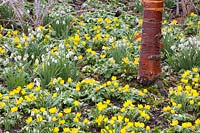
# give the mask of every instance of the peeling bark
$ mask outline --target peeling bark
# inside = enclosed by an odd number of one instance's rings
[[[144,0],[144,10],[143,17],[142,34],[142,38],[140,54],[139,69],[138,78],[138,82],[140,82],[142,84],[146,84],[146,85],[150,84],[158,78],[161,72],[160,58],[161,40],[162,36],[161,31],[162,18],[163,4],[163,0]]]

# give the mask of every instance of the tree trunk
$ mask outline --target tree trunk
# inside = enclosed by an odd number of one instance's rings
[[[142,34],[142,38],[140,54],[139,69],[139,71],[137,79],[141,84],[146,84],[146,85],[150,84],[155,81],[160,74],[161,72],[160,58],[161,38],[162,37],[161,32],[162,17],[163,5],[163,0],[144,0],[144,10],[143,17]]]

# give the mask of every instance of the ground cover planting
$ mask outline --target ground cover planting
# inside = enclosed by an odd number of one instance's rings
[[[110,1],[88,0],[86,1],[69,1],[56,3],[50,12],[44,19],[43,25],[32,26],[31,23],[25,26],[18,23],[10,23],[6,25],[2,22],[0,28],[0,132],[49,133],[57,133],[61,132],[72,133],[126,133],[181,132],[185,133],[192,132],[200,132],[200,40],[200,17],[198,13],[192,12],[184,18],[184,23],[180,23],[178,19],[169,14],[174,4],[173,1],[165,2],[165,10],[162,23],[163,47],[161,50],[161,60],[162,72],[159,78],[159,82],[148,86],[141,85],[137,82],[137,78],[140,56],[142,25],[143,21],[142,16],[142,5],[140,1]],[[1,7],[0,11],[6,9],[8,16],[13,14],[5,7]],[[32,9],[30,2],[27,9]]]

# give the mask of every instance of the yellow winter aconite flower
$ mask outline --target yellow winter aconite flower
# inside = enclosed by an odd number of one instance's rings
[[[103,22],[103,18],[97,18],[97,22],[99,23]]]
[[[169,111],[173,114],[175,113],[175,110],[173,110]]]
[[[192,68],[192,71],[196,73],[198,72],[198,68]]]
[[[118,122],[121,123],[122,122],[124,117],[120,115],[116,118],[118,118]]]
[[[22,103],[23,99],[21,96],[19,99],[17,99],[15,104],[18,105]]]
[[[88,84],[92,84],[96,83],[96,80],[92,78],[88,78],[83,80],[82,79],[81,84],[85,84],[83,83]]]
[[[79,122],[79,118],[78,117],[74,117],[73,121],[77,123]]]
[[[71,108],[66,108],[65,107],[64,112],[67,114],[71,113]]]
[[[117,77],[116,76],[112,76],[111,79],[112,81],[117,80]]]
[[[188,128],[192,127],[192,123],[190,122],[185,122],[183,123],[182,124],[182,128]]]
[[[195,15],[194,12],[191,12],[190,15],[192,17]]]
[[[142,25],[143,24],[143,20],[141,18],[138,22],[139,25]]]
[[[11,110],[11,112],[17,112],[18,111],[18,107],[14,106],[16,107],[12,107]]]
[[[194,104],[194,100],[190,100],[189,102],[191,106],[192,105]]]
[[[34,83],[32,82],[27,85],[27,89],[32,89],[34,87]]]
[[[61,113],[60,111],[58,114],[59,117],[62,117],[63,115],[62,111]]]
[[[38,123],[43,121],[43,117],[42,116],[38,116],[36,119],[36,123],[37,121]]]
[[[4,54],[6,52],[1,46],[0,49],[0,54]]]
[[[97,105],[98,110],[101,111],[107,108],[107,104],[103,104],[102,102],[99,102]]]
[[[76,100],[75,99],[74,104],[75,106],[79,106],[80,104],[80,102]]]
[[[55,116],[51,118],[51,121],[55,122],[57,119]]]
[[[57,111],[56,107],[52,107],[54,108],[50,108],[48,111],[52,114],[56,113],[56,109]]]
[[[66,133],[70,132],[70,128],[63,128],[63,132],[68,132]]]
[[[14,40],[15,43],[19,43],[20,41],[19,37],[15,37]]]
[[[65,120],[59,120],[59,124],[61,125],[65,124]]]
[[[83,58],[82,54],[81,56],[80,54],[78,57],[78,60],[82,60]]]
[[[35,88],[34,86],[35,91],[40,91],[41,87],[40,86],[36,86]]]
[[[125,112],[125,108],[121,108],[120,111],[120,112],[124,113],[122,112]]]
[[[78,133],[80,128],[80,127],[76,128],[72,128],[71,133]]]
[[[129,61],[128,57],[126,57],[122,59],[125,64],[128,64],[129,62]]]
[[[104,59],[106,56],[106,54],[101,53],[100,56],[100,58]]]
[[[109,18],[105,18],[105,21],[107,24],[111,24],[112,22]]]
[[[188,79],[181,79],[181,82],[187,84],[188,83]]]
[[[172,20],[171,24],[174,25],[178,24],[177,23],[177,20],[173,19],[175,20]]]
[[[71,83],[73,81],[72,78],[69,77],[67,81],[69,83]]]
[[[146,126],[146,130],[149,131],[150,129],[150,127],[148,126]]]
[[[84,124],[88,124],[89,122],[89,121],[86,117],[83,122]]]
[[[142,104],[138,104],[138,108],[141,109],[143,108],[143,105]]]
[[[178,120],[172,120],[171,126],[172,124],[172,126],[176,126],[180,123],[179,122]]]
[[[109,86],[113,83],[111,81],[107,81],[106,85],[107,83],[107,86]]]
[[[4,102],[0,102],[0,108],[4,108],[6,104]]]
[[[53,129],[53,133],[58,133],[59,132],[59,128],[58,127],[54,127]]]
[[[171,110],[171,107],[169,106],[165,107],[164,106],[163,111],[166,112]]]
[[[119,83],[118,82],[114,82],[113,84],[115,87],[119,86]]]
[[[31,118],[33,117],[29,117],[25,120],[27,124],[31,123],[33,119]]]
[[[165,20],[164,19],[163,24],[167,24],[167,20]]]
[[[145,94],[141,91],[139,91],[138,94],[139,96],[143,96]]]
[[[5,96],[4,98],[5,100],[9,100],[11,98],[9,96]]]
[[[0,30],[1,32],[4,28],[1,24],[0,26]]]
[[[57,93],[55,93],[57,92],[53,93],[52,98],[56,98],[57,97]]]
[[[99,127],[104,118],[104,115],[100,114],[95,120],[96,123],[98,123]]]
[[[38,114],[40,112],[38,111],[40,110],[36,109],[31,110],[35,113],[33,114]]]
[[[60,85],[64,85],[64,80],[60,80],[59,84],[60,82]]]
[[[134,58],[134,62],[132,62],[136,65],[140,64],[139,63],[139,58]]]
[[[196,119],[198,120],[195,120],[195,123],[196,125],[200,125],[200,119]]]
[[[41,112],[45,112],[43,111],[47,110],[43,107],[41,107],[40,110]]]
[[[144,107],[146,110],[150,110],[151,106],[149,105],[145,105],[145,107]]]
[[[181,108],[182,106],[182,104],[178,104],[178,107]]]
[[[19,49],[22,49],[22,44],[18,44],[16,47]]]

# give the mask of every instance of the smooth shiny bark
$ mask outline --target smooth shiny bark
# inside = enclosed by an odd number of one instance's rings
[[[162,37],[161,32],[162,17],[163,7],[163,0],[145,0],[143,1],[144,9],[143,17],[142,34],[142,39],[140,53],[139,69],[138,76],[138,80],[141,84],[145,84],[147,85],[151,83],[157,79],[161,72],[160,58],[161,40]]]

